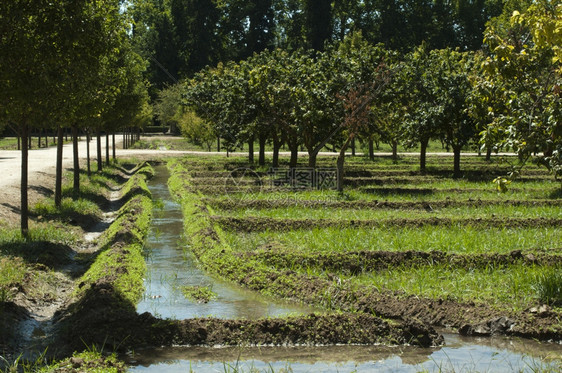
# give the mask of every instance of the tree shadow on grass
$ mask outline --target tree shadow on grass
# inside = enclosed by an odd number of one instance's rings
[[[430,195],[434,194],[434,190],[427,188],[367,188],[363,189],[364,193],[383,195],[383,196],[394,195],[409,195],[413,196],[422,195]]]
[[[549,196],[550,199],[562,199],[562,185],[561,188],[555,190],[550,193]]]
[[[42,240],[36,241],[8,242],[0,243],[0,253],[21,258],[28,264],[40,264],[54,270],[59,270],[72,263],[75,253],[71,247],[65,244],[51,242]]]

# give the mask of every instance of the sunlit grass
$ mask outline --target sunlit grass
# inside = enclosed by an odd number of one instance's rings
[[[381,228],[317,228],[309,230],[298,230],[286,232],[239,233],[225,232],[230,245],[237,251],[249,251],[268,243],[277,242],[293,252],[333,252],[364,251],[405,251],[409,250],[426,251],[434,250],[462,254],[503,253],[508,253],[514,250],[555,249],[559,255],[562,247],[562,228],[500,228],[480,229],[467,226],[458,225],[451,227],[442,227],[426,226],[418,228],[395,228],[391,227]]]
[[[373,286],[380,290],[389,290],[403,292],[405,296],[413,294],[424,297],[438,299],[453,299],[466,302],[473,301],[494,305],[510,305],[515,309],[521,310],[540,301],[539,293],[534,289],[535,278],[553,269],[544,267],[519,265],[482,268],[451,268],[445,265],[431,265],[433,266],[411,267],[407,266],[391,268],[383,271],[363,274],[352,279],[353,283],[362,286]]]
[[[15,257],[0,257],[0,303],[8,301],[15,295],[13,290],[13,288],[17,289],[23,280],[27,271],[27,267],[22,259]]]
[[[490,205],[479,207],[436,208],[429,212],[423,209],[413,210],[361,209],[342,209],[327,207],[311,208],[291,206],[280,208],[240,208],[235,210],[217,212],[222,216],[230,216],[242,218],[247,217],[261,217],[281,219],[324,219],[347,220],[390,219],[399,219],[403,218],[412,219],[437,218],[487,218],[496,217],[509,218],[513,217],[522,218],[562,218],[562,208],[558,206],[533,206]]]

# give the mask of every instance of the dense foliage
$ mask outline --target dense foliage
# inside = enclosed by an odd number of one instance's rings
[[[404,52],[410,50],[425,41],[431,49],[456,48],[463,50],[475,50],[481,47],[486,21],[501,14],[504,0],[375,0],[371,1],[287,0],[135,0],[129,2],[134,21],[133,38],[139,51],[150,63],[148,72],[152,87],[152,97],[156,96],[157,91],[181,78],[188,78],[205,66],[233,60],[238,61],[265,50],[279,48],[290,51],[301,49],[324,50],[327,43],[342,41],[351,33],[361,32],[370,44],[384,43],[387,48]]]
[[[347,148],[350,131],[342,124],[349,123],[349,115],[365,115],[361,110],[351,110],[345,103],[351,92],[364,91],[362,95],[371,97],[362,105],[369,107],[369,114],[351,135],[367,142],[376,139],[390,143],[394,150],[399,143],[409,146],[421,144],[420,169],[425,171],[425,153],[429,140],[439,140],[454,153],[454,175],[461,176],[460,159],[461,150],[471,146],[476,149],[516,151],[521,157],[520,168],[531,155],[543,155],[538,160],[546,165],[556,174],[560,174],[561,134],[561,30],[562,5],[546,0],[533,3],[527,10],[516,11],[490,22],[486,31],[485,48],[477,51],[463,51],[458,48],[433,49],[426,42],[406,54],[392,51],[381,44],[373,45],[361,32],[347,35],[343,41],[325,45],[324,50],[298,49],[291,52],[282,49],[266,50],[240,62],[219,63],[216,67],[207,67],[182,84],[187,107],[212,126],[215,135],[223,139],[228,150],[236,149],[247,141],[253,162],[253,142],[259,138],[261,165],[263,148],[269,142],[273,144],[275,166],[280,145],[285,143],[292,152],[291,165],[295,165],[297,151],[302,148],[308,152],[310,168],[315,166],[317,153],[326,145],[331,149]]]

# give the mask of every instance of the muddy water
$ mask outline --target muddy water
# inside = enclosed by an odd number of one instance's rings
[[[149,187],[160,208],[156,208],[146,247],[148,272],[145,282],[145,295],[137,307],[138,313],[149,312],[156,316],[163,318],[183,319],[210,316],[222,318],[240,318],[253,319],[271,316],[308,313],[310,309],[294,304],[273,300],[228,283],[219,280],[208,275],[198,267],[193,256],[181,241],[183,229],[183,219],[180,205],[173,201],[167,187],[168,172],[165,166],[157,166],[155,176],[149,183]],[[181,286],[202,286],[210,288],[218,296],[207,303],[197,303],[185,298],[181,291]]]
[[[248,372],[252,371],[277,372],[287,371],[298,372],[415,372],[423,371],[434,372],[524,372],[547,371],[558,372],[561,367],[560,355],[562,346],[553,344],[542,344],[537,342],[503,338],[462,338],[457,335],[444,333],[446,346],[437,348],[388,347],[378,346],[337,346],[315,347],[238,347],[210,348],[200,347],[157,349],[144,351],[129,356],[130,372],[206,372],[235,371]],[[558,357],[558,362],[552,359]]]
[[[303,347],[242,347],[208,348],[202,347],[153,349],[136,352],[127,357],[131,372],[185,372],[250,371],[335,372],[416,372],[420,371],[489,372],[502,372],[547,370],[558,371],[562,357],[562,346],[558,344],[542,344],[532,341],[502,338],[465,338],[444,332],[446,346],[429,349],[407,347],[359,346]],[[147,248],[147,262],[150,274],[145,281],[146,289],[145,297],[138,307],[139,312],[147,311],[159,316],[179,319],[208,316],[227,318],[255,318],[300,313],[310,311],[296,305],[273,301],[211,277],[198,269],[191,254],[182,250],[183,245],[179,241],[182,230],[182,218],[180,206],[172,201],[166,185],[168,173],[165,167],[157,167],[155,177],[149,185],[155,199],[160,200],[164,208],[155,214]],[[184,298],[179,289],[181,285],[210,286],[219,297],[206,304],[198,304]]]

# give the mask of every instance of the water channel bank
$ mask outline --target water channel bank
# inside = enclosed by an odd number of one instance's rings
[[[155,176],[149,183],[149,188],[158,207],[155,211],[145,250],[148,268],[145,283],[145,295],[137,307],[138,313],[149,312],[155,316],[180,320],[201,317],[216,317],[226,319],[252,319],[309,313],[313,311],[310,307],[304,307],[298,304],[265,297],[236,285],[214,278],[198,267],[194,255],[190,252],[186,243],[182,242],[183,222],[181,207],[171,196],[167,186],[169,173],[165,166],[156,166]],[[182,289],[184,286],[209,288],[216,296],[208,302],[195,302],[183,296]]]

